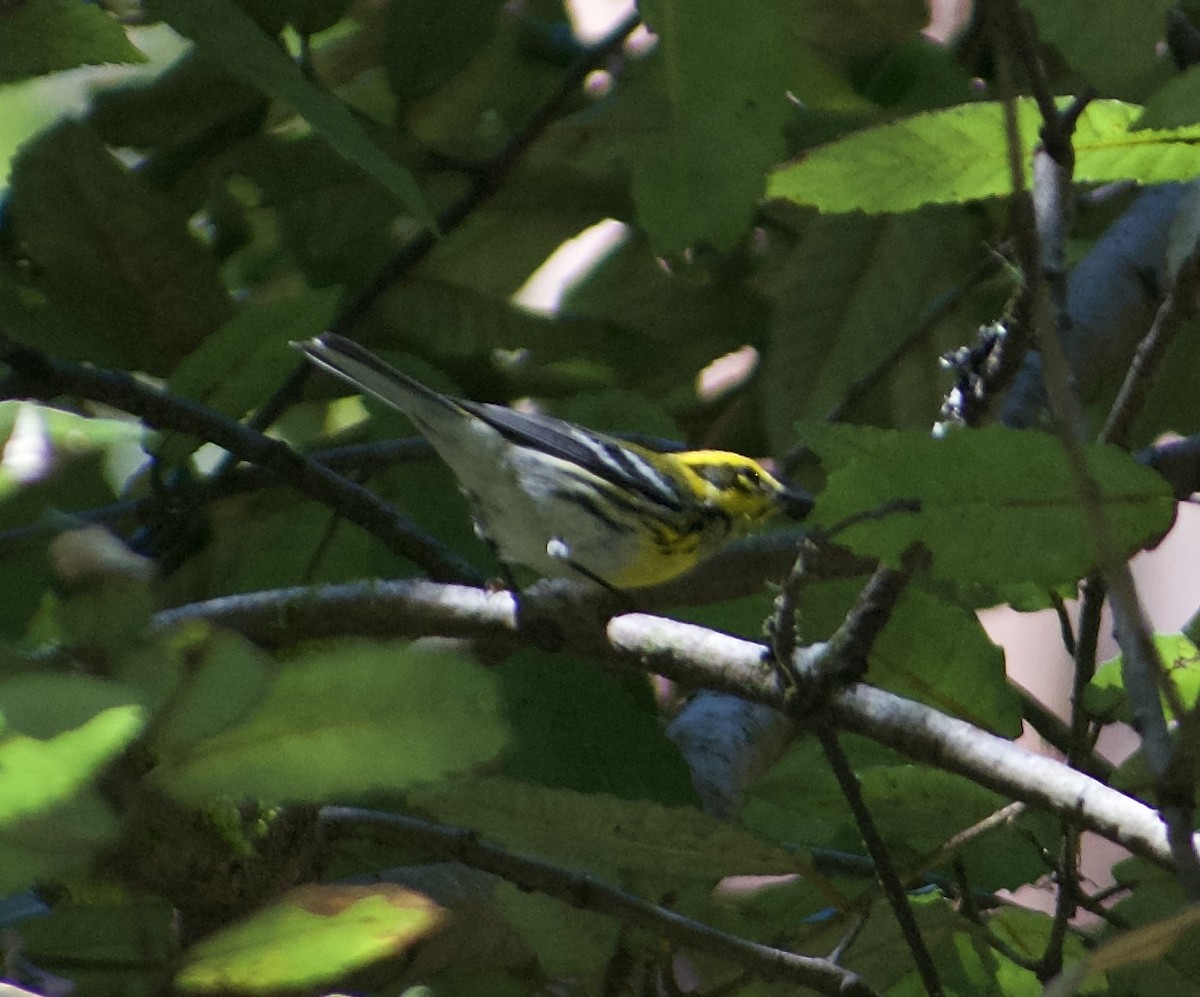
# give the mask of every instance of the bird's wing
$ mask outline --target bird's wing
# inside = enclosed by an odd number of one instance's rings
[[[512,443],[537,450],[583,468],[596,476],[633,491],[658,504],[677,512],[682,506],[680,486],[646,459],[647,451],[549,416],[521,412],[499,405],[457,400],[462,407],[495,429]]]

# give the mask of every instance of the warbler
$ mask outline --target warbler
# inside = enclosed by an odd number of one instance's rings
[[[493,546],[504,565],[520,563],[548,576],[579,574],[615,591],[654,585],[679,575],[778,511],[801,517],[811,509],[812,497],[791,487],[749,457],[718,450],[659,451],[596,432],[559,419],[446,396],[401,373],[358,344],[336,334],[327,334],[295,345],[315,364],[406,414],[450,467],[474,508],[477,532]]]

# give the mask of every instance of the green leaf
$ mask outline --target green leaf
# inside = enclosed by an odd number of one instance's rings
[[[500,0],[465,0],[452,4],[434,0],[410,0],[389,7],[385,39],[384,63],[392,89],[401,100],[415,98],[435,90],[467,65],[494,31],[501,6]]]
[[[1101,95],[1135,100],[1142,98],[1158,82],[1168,77],[1171,72],[1168,61],[1157,54],[1156,48],[1164,38],[1167,11],[1175,5],[1175,0],[1145,0],[1132,6],[1123,0],[1022,0],[1023,5],[1034,15],[1038,39],[1053,44]]]
[[[715,358],[749,343],[758,344],[765,335],[768,313],[764,299],[742,283],[713,280],[704,267],[679,267],[668,274],[654,255],[646,238],[629,238],[602,260],[584,283],[574,287],[564,300],[563,309],[606,322],[608,329],[582,329],[573,349],[576,356],[604,364],[613,371],[618,383],[665,402],[669,408],[695,405],[695,375]],[[545,347],[553,355],[568,355],[571,342],[560,337],[558,344]],[[671,357],[671,363],[646,363],[647,353]]]
[[[801,103],[806,117],[812,108],[871,113],[875,109],[860,91],[864,88],[887,104],[901,96],[899,88],[892,87],[886,95],[880,93],[877,79],[862,79],[868,73],[888,72],[889,58],[899,49],[904,49],[920,38],[919,31],[929,22],[928,5],[914,0],[800,0],[790,5],[787,29],[786,90]],[[923,68],[921,86],[930,84],[928,68]]]
[[[378,790],[397,790],[476,766],[494,758],[507,742],[494,678],[478,665],[453,655],[419,651],[405,645],[349,641],[301,654],[278,673],[262,701],[241,724],[198,744],[187,756],[157,767],[152,777],[161,787],[183,802],[202,803],[217,795],[254,796],[273,801],[345,799]]]
[[[486,11],[482,8],[467,10],[468,4],[479,4],[485,0],[467,0],[452,7],[465,10],[461,29],[473,34],[452,57],[460,70],[448,78],[442,78],[437,89],[418,100],[405,100],[400,105],[403,124],[422,145],[466,162],[482,163],[503,152],[506,144],[549,99],[553,103],[562,92],[563,72],[560,55],[545,58],[545,43],[529,25],[539,15],[527,7],[516,17],[511,10],[485,25]],[[430,39],[430,45],[454,49],[457,43]],[[474,56],[463,64],[463,51],[474,46]],[[404,79],[401,86],[422,85],[422,79]],[[393,104],[380,102],[385,116],[394,112]],[[543,8],[541,13],[561,19],[561,7],[552,12]],[[419,72],[434,71],[429,81],[440,75],[425,63]],[[407,40],[404,47],[410,54],[415,41]],[[442,31],[444,22],[440,18],[435,30]]]
[[[201,627],[185,627],[185,632],[162,640],[156,656],[160,661],[186,660],[186,673],[169,676],[178,682],[157,716],[153,731],[154,745],[169,758],[185,757],[193,747],[229,728],[242,719],[261,701],[274,668],[265,654],[240,635]],[[143,661],[144,665],[153,666],[154,661]]]
[[[1020,698],[1006,677],[1003,651],[990,640],[974,613],[916,585],[908,587],[872,650],[868,677],[872,683],[927,703],[1002,736],[1017,738],[1022,730]]]
[[[912,765],[882,765],[864,769],[859,773],[865,799],[896,862],[901,868],[927,862],[941,851],[954,836],[978,824],[1007,805],[1010,801],[969,781],[945,772],[935,772]],[[931,869],[948,875],[956,861],[973,888],[986,890],[1013,889],[1034,882],[1044,874],[1043,854],[1054,842],[1054,822],[1035,819],[1002,823],[954,850],[948,858]],[[1048,826],[1051,836],[1036,837],[1034,832],[1045,832]]]
[[[974,103],[923,114],[863,130],[806,153],[802,160],[779,168],[770,176],[767,195],[814,206],[828,213],[859,211],[874,213],[911,211],[925,204],[953,204],[1011,193],[1000,104]],[[1037,109],[1027,104],[1020,106],[1023,148],[1027,148],[1036,134]]]
[[[1078,982],[1093,973],[1108,973],[1134,966],[1163,963],[1186,939],[1194,946],[1200,921],[1200,910],[1193,906],[1188,906],[1160,920],[1142,925],[1114,936],[1087,954],[1077,954],[1075,963],[1066,969],[1045,991],[1045,997],[1068,997],[1078,991]],[[1183,992],[1172,989],[1158,992]]]
[[[516,850],[586,867],[601,875],[640,874],[663,884],[677,878],[717,880],[725,876],[800,872],[806,867],[802,860],[690,807],[667,807],[647,801],[630,801],[598,793],[586,794],[532,785],[504,778],[473,778],[414,788],[410,797],[416,805],[449,823],[467,826]]]
[[[995,935],[1006,943],[1016,952],[1031,962],[1036,962],[1042,959],[1049,945],[1053,944],[1055,930],[1052,919],[1042,912],[1013,905],[1004,905],[987,917],[987,925]],[[1068,931],[1062,939],[1064,961],[1070,962],[1085,957],[1088,951],[1082,933]],[[1102,976],[1097,976],[1079,989],[1079,993],[1108,993]],[[1047,990],[1041,997],[1050,997]]]
[[[90,785],[103,768],[116,758],[143,729],[143,710],[128,690],[114,683],[77,675],[32,674],[0,683],[0,877],[0,892],[7,893],[85,866],[94,854],[115,839],[119,828],[107,804]]]
[[[397,577],[413,573],[412,566],[384,548],[363,529],[336,516],[327,507],[313,502],[297,502],[294,495],[282,489],[271,489],[247,499],[236,499],[221,508],[215,523],[217,531],[204,556],[212,564],[215,593],[228,594],[294,585],[299,577],[312,584],[349,581],[365,577]],[[452,495],[442,492],[443,504],[449,506]],[[460,512],[461,521],[470,523],[465,507]],[[256,551],[253,557],[244,556],[248,550]],[[453,492],[452,480],[446,486]],[[389,502],[392,496],[380,494]]]
[[[1200,928],[1194,927],[1180,938],[1178,929],[1184,926],[1176,918],[1188,921],[1187,915],[1196,913],[1196,906],[1188,904],[1178,880],[1170,871],[1140,859],[1126,859],[1115,866],[1113,872],[1116,882],[1128,888],[1113,909],[1127,929],[1122,934],[1108,933],[1117,944],[1110,954],[1120,966],[1109,971],[1121,992],[1195,994],[1200,973]],[[1138,961],[1139,950],[1123,944],[1127,940],[1138,942],[1136,931],[1149,928],[1142,953],[1155,953],[1156,957],[1148,961]]]
[[[870,75],[862,83],[863,94],[877,104],[897,113],[906,113],[943,108],[948,105],[969,101],[975,97],[970,77],[954,47],[935,42],[923,34],[914,31],[913,35],[893,47],[870,67]]]
[[[57,901],[49,915],[25,920],[18,926],[23,957],[36,966],[59,965],[76,960],[69,976],[80,994],[120,994],[124,997],[151,997],[162,988],[151,981],[164,979],[178,948],[174,908],[165,900],[143,896],[123,902],[110,890],[104,890],[102,898],[73,902]]]
[[[927,335],[913,343],[913,335],[927,319],[932,297],[946,290],[949,280],[971,259],[982,234],[976,223],[959,211],[928,209],[896,217],[818,216],[807,224],[785,262],[781,293],[771,317],[769,363],[763,365],[764,407],[773,452],[784,453],[794,444],[796,421],[823,419],[847,398],[853,386],[881,367],[888,367],[901,384],[889,391],[890,381],[871,392],[872,418],[897,427],[926,425],[940,403],[939,386],[927,374],[947,348]]]
[[[797,925],[817,923],[835,913],[836,909],[850,907],[856,895],[869,888],[873,880],[873,872],[867,859],[863,864],[864,872],[859,878],[843,877],[837,883],[823,875],[815,877],[779,877],[757,883],[751,890],[732,884],[720,884],[715,891],[706,884],[689,885],[680,891],[677,910],[720,929],[766,944],[777,944],[782,932],[793,932]],[[814,856],[814,862],[820,862],[820,856]]]
[[[115,682],[85,675],[46,673],[40,670],[14,676],[0,685],[0,713],[3,717],[3,731],[48,741],[61,734],[72,732],[94,720],[101,714],[115,710],[119,715],[127,708],[137,711],[138,697],[133,691]],[[113,720],[102,725],[106,730],[111,721],[119,728],[125,721]],[[31,659],[19,659],[20,663],[28,665]]]
[[[1042,986],[1033,971],[1022,967],[988,945],[983,929],[967,920],[941,896],[930,894],[909,898],[917,925],[932,958],[946,993],[962,995],[1001,995],[1005,997],[1040,997]],[[881,899],[845,954],[844,965],[861,973],[879,990],[894,994],[914,995],[924,992],[913,966],[911,952],[900,931],[895,918],[887,916],[886,904]],[[1048,915],[1037,914],[1048,923]]]
[[[152,566],[100,526],[87,526],[60,532],[48,545],[57,585],[53,616],[61,641],[69,646],[86,648],[88,654],[103,657],[112,667],[126,655],[141,648],[158,598],[151,591]]]
[[[506,882],[499,882],[493,898],[501,915],[521,933],[524,940],[537,955],[541,970],[554,979],[570,978],[577,982],[582,978],[599,984],[605,968],[613,956],[622,928],[617,919],[569,906],[560,900],[531,891],[524,891]]]
[[[351,0],[298,0],[289,16],[289,21],[301,35],[310,35],[325,31],[339,21],[346,13],[350,6]]]
[[[114,335],[110,340],[97,337],[95,317],[75,310],[70,300],[60,301],[28,286],[28,275],[19,275],[16,268],[3,266],[0,270],[0,310],[4,312],[7,330],[13,338],[23,342],[36,343],[43,350],[69,359],[84,360],[107,367],[121,366],[129,363],[129,353],[125,344],[120,343]]]
[[[1193,125],[1200,121],[1200,111],[1196,102],[1200,95],[1200,67],[1192,66],[1167,82],[1154,93],[1146,102],[1142,116],[1137,121],[1135,127],[1139,129],[1172,129]]]
[[[615,674],[557,655],[528,651],[515,656],[496,669],[512,731],[513,742],[504,762],[504,774],[518,780],[582,792],[599,792],[627,799],[647,799],[670,805],[694,804],[696,796],[688,769],[674,744],[667,738],[646,677],[638,674]],[[612,737],[615,730],[622,731],[619,738]]]
[[[852,853],[862,852],[861,837],[820,747],[813,738],[793,743],[776,763],[747,790],[740,820],[743,826],[755,833],[788,846],[824,847]],[[903,764],[898,756],[884,748],[849,739],[844,745],[855,771],[861,772],[872,766]]]
[[[347,170],[344,159],[315,134],[268,133],[255,136],[237,147],[234,168],[253,185],[255,206],[275,212],[281,242],[295,260],[286,266],[298,265],[310,287],[341,285],[354,290],[369,280],[399,248],[403,241],[390,212],[379,210],[390,198],[386,188],[371,176],[356,170]]]
[[[233,312],[211,253],[188,229],[188,211],[124,168],[86,127],[67,121],[45,132],[24,148],[14,164],[11,195],[5,210],[24,253],[35,266],[35,287],[55,303],[89,319],[88,334],[118,350],[131,366],[155,373],[165,372]]]
[[[724,249],[733,246],[749,228],[763,192],[766,170],[784,154],[782,130],[788,111],[784,93],[791,4],[782,0],[767,0],[737,11],[719,0],[647,0],[639,7],[648,24],[659,36],[659,51],[653,56],[652,69],[657,75],[656,99],[644,109],[649,127],[658,133],[634,146],[633,195],[638,219],[659,252],[672,254],[698,242]]]
[[[801,161],[780,168],[771,175],[767,195],[815,206],[826,212],[862,211],[872,213],[911,211],[924,204],[959,204],[1012,193],[1001,104],[982,101],[915,116],[859,132],[809,152]],[[1079,183],[1099,183],[1125,179],[1147,184],[1190,179],[1200,172],[1200,126],[1167,131],[1134,130],[1140,107],[1111,99],[1091,102],[1081,116],[1072,140],[1076,155],[1074,178]],[[1041,118],[1032,99],[1019,101],[1018,116],[1023,158],[1027,159],[1036,140]]]
[[[436,228],[435,218],[414,177],[373,142],[349,108],[335,96],[315,86],[304,75],[298,65],[241,10],[228,0],[153,0],[152,9],[180,33],[194,40],[200,49],[234,76],[260,89],[265,94],[294,108],[339,154],[383,184],[405,208],[427,227]]]
[[[63,803],[0,827],[0,891],[6,894],[29,887],[36,883],[83,871],[94,856],[117,839],[121,827],[108,804],[96,790],[85,788]]]
[[[470,398],[504,398],[509,379],[537,378],[540,364],[567,358],[579,359],[579,341],[611,335],[611,330],[602,323],[529,312],[506,301],[508,291],[498,288],[481,292],[452,282],[415,276],[392,289],[380,304],[380,315],[395,346],[443,369],[454,376],[454,390]],[[529,359],[501,372],[494,358],[494,351],[528,351]],[[489,235],[481,252],[506,252]],[[403,328],[403,337],[396,337],[394,329]]]
[[[119,22],[98,7],[73,0],[24,0],[0,10],[0,84],[51,73],[84,65],[145,62],[146,58],[129,40]]]
[[[1200,172],[1200,125],[1164,130],[1137,127],[1142,110],[1141,106],[1115,101],[1098,101],[1088,105],[1072,140],[1077,155],[1075,180],[1084,183],[1102,183],[1126,179],[1145,185],[1175,181],[1190,181]]]
[[[144,720],[142,707],[123,689],[114,684],[78,676],[33,675],[0,684],[0,714],[5,725],[0,733],[0,824],[9,824],[45,811],[70,799],[141,731]]]
[[[385,883],[366,886],[313,884],[296,888],[247,919],[215,933],[186,951],[175,984],[185,992],[289,991],[332,980],[380,959],[402,955],[437,929],[447,917],[444,911],[423,895]]]
[[[267,109],[267,101],[259,91],[234,78],[211,60],[192,49],[163,72],[150,78],[134,80],[118,88],[99,90],[92,104],[87,121],[109,145],[151,150],[153,155],[170,158],[170,152],[190,148],[194,151],[211,148],[226,131],[240,122],[237,132],[252,131]]]
[[[848,426],[815,426],[805,429],[806,440],[821,455],[831,475],[814,514],[816,521],[827,526],[898,500],[919,500],[920,513],[898,512],[851,526],[838,539],[856,552],[896,565],[907,546],[920,541],[932,552],[932,576],[950,583],[976,606],[996,599],[995,588],[1027,582],[1048,588],[1083,577],[1097,562],[1097,551],[1089,519],[1059,443],[1044,433],[993,428],[957,433],[940,440],[923,433],[904,433]],[[1173,521],[1175,503],[1165,482],[1115,446],[1087,446],[1088,470],[1097,483],[1112,542],[1127,555],[1161,538]]]
[[[882,58],[897,45],[901,45],[913,38],[928,21],[928,5],[918,0],[801,0],[790,7],[794,12],[792,31],[821,48],[844,69],[872,63]]]
[[[871,650],[866,681],[928,704],[1002,736],[1017,737],[1022,731],[1020,698],[1007,679],[1003,651],[990,640],[974,612],[947,599],[945,595],[914,582],[907,587]],[[865,576],[807,584],[801,592],[799,610],[805,641],[827,640],[844,620],[868,580]]]
[[[1000,796],[947,772],[931,771],[912,765],[877,765],[858,770],[858,774],[865,798],[898,865],[902,867],[936,852],[957,832],[971,826],[1003,806],[1006,801]],[[1031,855],[1035,855],[1036,849],[1030,846]]]
[[[5,442],[5,458],[0,467],[0,530],[14,530],[4,551],[6,572],[22,584],[8,586],[0,606],[0,632],[15,636],[24,634],[37,607],[47,605],[49,589],[55,582],[45,544],[71,522],[68,513],[111,503],[117,495],[108,478],[121,469],[134,467],[144,459],[141,442],[146,430],[140,424],[124,419],[89,418],[28,402],[4,402],[0,404],[0,436]],[[123,614],[129,623],[134,611]]]

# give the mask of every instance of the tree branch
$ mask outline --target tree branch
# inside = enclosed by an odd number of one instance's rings
[[[395,553],[415,563],[436,579],[452,582],[479,582],[479,574],[441,543],[369,491],[300,454],[284,443],[254,431],[198,402],[176,397],[126,374],[56,358],[0,335],[0,360],[12,369],[6,388],[8,394],[48,401],[63,396],[83,397],[133,414],[152,428],[176,431],[216,444],[240,459],[259,465],[277,475],[280,480],[367,530]]]
[[[1173,865],[1163,823],[1153,809],[1062,764],[930,708],[863,684],[855,684],[832,694],[825,710],[837,728],[863,735],[920,762],[954,772],[1007,797],[1056,814],[1077,818],[1081,825],[1160,865]],[[337,634],[401,637],[434,636],[480,640],[506,648],[524,644],[530,639],[519,628],[512,594],[414,580],[305,588],[227,597],[159,613],[155,622],[161,627],[189,619],[204,619],[278,646]],[[574,606],[563,592],[580,594],[581,586],[562,583],[524,592],[521,600],[550,600],[534,615],[558,615],[563,622],[563,649],[664,676],[692,687],[721,691],[782,712],[790,708],[788,690],[765,663],[766,646],[683,623],[638,613],[611,618],[604,634],[595,632],[595,593],[582,595]],[[802,649],[799,654],[820,653],[819,647]]]

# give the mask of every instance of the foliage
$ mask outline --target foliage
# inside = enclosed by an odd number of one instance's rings
[[[647,677],[678,649],[652,628],[639,654],[619,656],[605,627],[539,601],[433,583],[392,590],[372,578],[469,582],[500,573],[452,479],[397,415],[305,371],[287,343],[333,327],[437,388],[488,402],[520,400],[592,426],[768,455],[820,497],[810,524],[841,560],[828,574],[816,561],[773,610],[797,537],[783,530],[738,549],[763,553],[746,583],[730,567],[726,602],[705,601],[704,578],[631,604],[693,621],[696,648],[787,631],[840,652],[871,623],[865,682],[959,720],[966,745],[1012,739],[1036,717],[975,615],[984,606],[1045,607],[1160,540],[1195,480],[1166,480],[1140,446],[1200,431],[1196,325],[1183,314],[1154,396],[1131,412],[1130,430],[1072,453],[1051,426],[1035,371],[1032,409],[983,429],[947,416],[946,395],[988,386],[989,364],[937,363],[991,321],[1035,325],[1041,273],[1029,270],[1013,168],[1051,140],[1047,115],[1074,115],[1075,276],[1067,287],[1045,253],[1047,300],[1077,320],[1066,348],[1088,438],[1100,431],[1158,299],[1189,279],[1195,225],[1162,223],[1120,279],[1102,268],[1107,232],[1141,204],[1132,188],[1200,175],[1195,77],[1155,55],[1168,5],[1120,3],[987,2],[952,44],[927,39],[921,2],[646,0],[633,19],[589,44],[556,1],[148,0],[141,3],[0,2],[0,101],[33,79],[70,69],[91,88],[85,114],[48,118],[13,159],[0,220],[0,360],[5,364],[0,471],[0,880],[8,973],[38,994],[70,981],[80,994],[194,992],[511,994],[712,991],[750,995],[836,989],[764,947],[839,959],[848,993],[919,993],[935,971],[946,994],[1034,994],[1059,973],[1054,992],[1199,992],[1186,881],[1132,829],[1059,805],[1018,771],[986,776],[903,738],[885,739],[840,700],[797,731],[761,703],[801,714],[801,689],[778,695],[763,648],[692,678],[733,698],[739,719],[687,728],[702,697]],[[1112,776],[1130,799],[1190,798],[1196,777],[1195,633],[1148,636],[1174,681],[1160,683],[1173,765],[1160,772],[1148,745]],[[1041,730],[1097,780],[1111,773],[1087,737],[1146,708],[1130,652],[1080,684],[1075,740],[1050,723]],[[1118,917],[1090,928],[1065,923],[1087,891],[1073,865],[1081,825],[1129,844],[1140,856],[1119,868]],[[582,232],[619,234],[545,306],[526,307],[547,257]],[[884,851],[868,853],[852,793],[830,765],[834,727]],[[1057,915],[1016,907],[998,895],[1053,877],[1065,893]],[[876,882],[891,857],[932,972]],[[873,572],[899,588],[867,609],[859,599]],[[1133,337],[1111,346],[1089,303]],[[1187,16],[1173,11],[1173,53],[1182,64]],[[1137,301],[1120,311],[1104,296],[1132,287]]]

